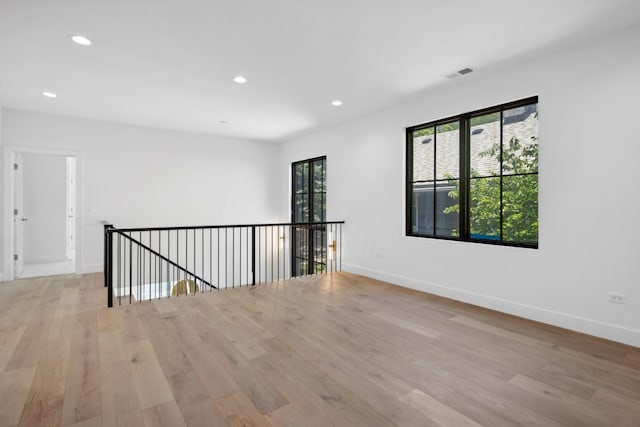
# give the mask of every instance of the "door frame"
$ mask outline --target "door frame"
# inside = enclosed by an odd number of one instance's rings
[[[81,200],[82,196],[80,175],[81,165],[81,157],[79,152],[71,150],[62,150],[36,147],[18,146],[6,145],[4,149],[4,245],[4,275],[3,280],[14,280],[15,276],[13,255],[15,250],[14,233],[14,217],[13,213],[14,209],[14,182],[13,165],[17,153],[50,155],[66,157],[75,157],[76,161],[76,171],[75,175],[76,193],[76,222],[75,226],[76,250],[76,255],[74,272],[77,274],[81,271],[82,244],[81,229],[80,224],[82,224],[81,211],[78,207],[82,206]]]
[[[14,257],[12,264],[14,271],[14,276],[19,276],[24,270],[24,232],[25,224],[20,217],[24,217],[24,175],[23,170],[19,170],[24,167],[24,156],[20,153],[14,153],[12,162],[14,165],[12,176],[14,180],[12,198],[14,204],[13,209],[17,209],[19,215],[15,215],[15,212],[9,212],[13,219],[13,225],[12,229],[14,233],[12,241],[14,245],[13,250]],[[21,259],[15,261],[15,255],[22,257]],[[15,169],[15,165],[18,165],[19,169]]]

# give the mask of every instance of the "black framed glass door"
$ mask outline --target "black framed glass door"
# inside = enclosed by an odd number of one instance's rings
[[[301,276],[309,274],[318,274],[326,271],[326,255],[327,239],[326,224],[313,224],[326,221],[326,156],[324,156],[292,163],[292,222],[300,224],[292,227],[292,276]],[[309,223],[309,225],[303,225],[299,223]]]

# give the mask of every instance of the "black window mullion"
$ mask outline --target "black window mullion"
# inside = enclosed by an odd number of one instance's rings
[[[405,190],[406,194],[406,198],[405,202],[407,206],[405,210],[405,229],[406,235],[411,235],[415,234],[413,230],[413,224],[415,216],[413,205],[414,207],[413,176],[413,171],[414,167],[413,160],[413,131],[408,128],[406,130],[406,154],[405,152],[406,160],[406,177],[407,177]]]
[[[313,222],[314,218],[313,218],[315,211],[315,190],[314,186],[315,166],[315,161],[308,161],[308,172],[307,183],[309,190],[308,198],[309,212],[307,222]],[[311,227],[308,227],[307,232],[307,260],[309,268],[308,267],[307,273],[314,271],[313,248],[315,248],[315,242]]]
[[[470,190],[470,183],[469,179],[471,174],[470,171],[470,115],[465,115],[460,118],[459,125],[460,145],[459,150],[460,154],[459,177],[459,192],[458,196],[459,210],[459,238],[464,239],[469,239],[470,235],[469,211],[470,199],[469,188]]]
[[[433,133],[434,137],[433,138],[433,179],[432,183],[433,187],[432,197],[433,211],[433,226],[432,235],[435,236],[438,234],[436,233],[437,227],[437,131],[438,127],[435,124]]]
[[[504,119],[503,114],[503,110],[500,110],[500,146],[499,169],[500,197],[500,201],[499,205],[500,213],[499,219],[500,219],[499,227],[500,233],[500,241],[503,242],[503,220],[504,216],[503,195],[503,134],[504,130],[503,121]]]

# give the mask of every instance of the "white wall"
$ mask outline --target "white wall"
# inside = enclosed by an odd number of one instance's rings
[[[277,217],[277,198],[273,194],[278,147],[274,144],[139,127],[134,126],[8,109],[3,109],[2,141],[5,146],[20,149],[32,147],[78,153],[78,214],[80,222],[78,254],[83,272],[102,271],[103,228],[99,221],[107,220],[119,227],[212,224],[227,224],[274,221]]]
[[[2,121],[3,111],[0,107],[0,178],[4,181],[4,153],[2,133]],[[4,242],[5,238],[4,215],[5,210],[4,201],[4,197],[0,197],[0,220],[2,225],[0,225],[0,241]],[[0,247],[0,281],[4,281],[4,258],[3,249],[4,248]],[[4,182],[0,185],[0,191],[4,191]]]
[[[22,157],[23,179],[23,209],[21,216],[29,219],[24,225],[24,264],[35,263],[61,261],[66,259],[66,224],[67,220],[66,203],[66,157],[28,153],[24,153]]]
[[[640,228],[637,220],[640,210],[638,161],[640,154],[638,118],[640,114],[640,27],[527,63],[478,72],[440,85],[387,110],[332,128],[283,143],[280,158],[281,218],[289,217],[289,166],[292,161],[327,154],[328,220],[346,220],[344,258],[346,270],[576,330],[640,346],[640,267],[639,256]],[[405,127],[534,95],[539,95],[540,125],[539,250],[406,237],[404,225],[404,131]],[[626,306],[607,302],[610,291],[628,294]]]

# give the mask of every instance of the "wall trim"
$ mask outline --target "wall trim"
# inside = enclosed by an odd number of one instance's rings
[[[443,285],[391,274],[343,262],[343,270],[352,273],[391,283],[400,286],[444,297],[498,311],[520,317],[602,338],[619,342],[640,348],[640,330],[612,324],[591,319],[499,298],[458,289]]]
[[[65,256],[54,255],[52,256],[41,256],[31,257],[27,259],[25,257],[24,265],[33,264],[49,263],[71,261]]]
[[[101,264],[83,264],[80,270],[80,274],[97,273],[103,273],[105,267]]]

